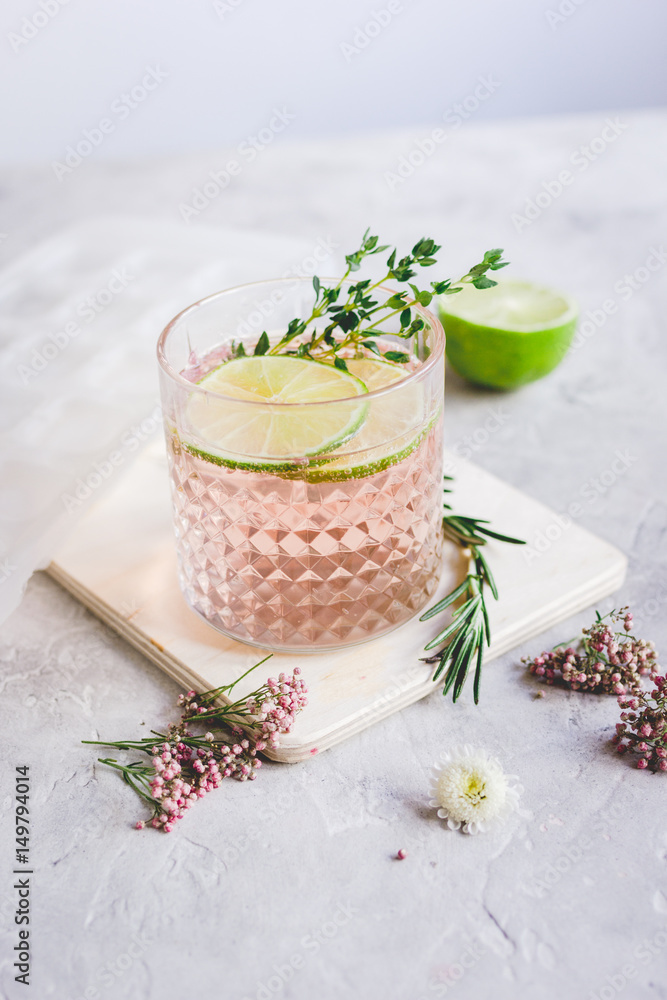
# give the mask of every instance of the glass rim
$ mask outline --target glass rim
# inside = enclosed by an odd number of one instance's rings
[[[355,396],[301,403],[283,403],[264,400],[246,400],[224,394],[204,387],[183,377],[167,360],[165,347],[168,337],[183,318],[214,300],[244,289],[282,283],[293,285],[305,282],[312,286],[312,277],[279,277],[240,284],[208,295],[184,308],[169,321],[162,331],[157,342],[157,358],[161,369],[174,383],[191,392],[195,391],[228,402],[251,406],[284,408],[295,407],[331,406],[348,400],[377,398],[404,387],[412,382],[421,381],[444,355],[445,345],[445,333],[442,324],[436,315],[418,304],[412,307],[424,317],[436,335],[436,344],[426,360],[416,369],[387,386]],[[376,286],[392,295],[396,290],[384,286]],[[340,278],[324,277],[322,281],[339,282]],[[348,278],[346,282],[355,283],[354,279]]]

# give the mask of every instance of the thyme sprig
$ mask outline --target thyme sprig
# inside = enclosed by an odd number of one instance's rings
[[[463,689],[471,664],[475,662],[473,689],[475,705],[478,701],[485,645],[490,646],[491,636],[485,588],[489,589],[495,600],[499,595],[495,580],[482,550],[490,539],[512,544],[525,544],[524,540],[501,534],[488,527],[489,521],[451,513],[443,516],[443,532],[446,537],[470,553],[469,571],[462,583],[421,616],[420,621],[427,621],[446,610],[459,601],[463,601],[453,612],[451,622],[424,647],[426,651],[438,649],[432,656],[424,658],[425,662],[438,663],[432,679],[437,682],[446,670],[443,694],[447,695],[451,689],[454,703]],[[452,511],[451,505],[445,502],[444,510]],[[444,493],[452,493],[451,489],[445,488]],[[452,477],[444,476],[445,480],[452,481]]]
[[[265,330],[254,347],[254,355],[284,354],[332,363],[340,369],[347,370],[345,355],[362,356],[367,351],[390,362],[404,365],[414,356],[409,343],[425,327],[425,321],[416,307],[428,307],[434,296],[455,294],[461,291],[464,285],[471,284],[481,290],[498,284],[487,275],[506,266],[508,262],[502,260],[502,249],[490,250],[458,280],[447,279],[430,282],[429,288],[420,288],[411,279],[416,277],[420,268],[430,267],[438,263],[435,256],[441,248],[433,239],[424,237],[415,244],[410,253],[397,260],[397,249],[393,247],[386,261],[387,272],[376,282],[367,277],[342,288],[352,273],[359,271],[365,259],[389,251],[389,245],[379,245],[379,238],[367,229],[357,250],[346,256],[347,269],[336,285],[326,287],[316,275],[312,278],[315,300],[309,317],[292,319],[280,340],[272,346]],[[405,350],[383,350],[376,339],[390,334],[406,341]],[[407,288],[376,297],[376,292],[387,282],[403,283]],[[383,329],[386,323],[398,315],[399,332]],[[234,357],[245,356],[245,346],[238,342],[234,347]],[[327,324],[322,328],[321,320]]]

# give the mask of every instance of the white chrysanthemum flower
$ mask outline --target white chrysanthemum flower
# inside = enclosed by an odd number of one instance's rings
[[[486,751],[466,745],[441,754],[441,761],[432,768],[430,805],[437,808],[439,817],[446,820],[448,827],[453,830],[462,828],[464,833],[474,834],[485,831],[492,822],[505,819],[507,815],[517,807],[522,788],[513,782],[517,781],[516,776],[505,775],[497,759],[489,756]]]

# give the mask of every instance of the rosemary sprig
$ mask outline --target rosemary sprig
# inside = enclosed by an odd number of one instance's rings
[[[410,280],[418,274],[417,268],[431,267],[437,263],[435,255],[441,248],[433,239],[424,237],[417,242],[410,253],[397,260],[397,250],[393,247],[386,261],[387,272],[376,282],[364,278],[352,284],[344,291],[343,286],[353,272],[358,271],[365,259],[388,250],[390,246],[378,244],[379,238],[366,229],[359,249],[346,256],[347,267],[342,277],[334,287],[325,286],[317,276],[312,277],[316,300],[307,319],[297,318],[291,320],[282,338],[272,346],[265,330],[254,347],[254,355],[284,354],[332,363],[339,368],[347,370],[345,356],[363,356],[368,352],[395,364],[405,364],[414,356],[409,342],[424,328],[424,320],[415,307],[427,307],[435,295],[450,295],[460,292],[465,284],[472,284],[480,290],[497,285],[486,273],[505,267],[501,249],[487,250],[482,260],[456,281],[449,279],[430,282],[430,287],[422,290]],[[381,327],[395,316],[399,317],[399,331],[391,334],[406,341],[406,350],[382,350],[376,339],[391,333]],[[388,296],[375,297],[375,291],[389,281],[408,285],[409,289],[394,291]],[[231,357],[245,357],[246,349],[242,343],[234,343]]]
[[[424,647],[426,652],[442,647],[431,656],[424,658],[425,662],[437,664],[432,680],[437,681],[446,670],[443,694],[447,695],[451,688],[453,701],[457,700],[463,688],[471,665],[476,662],[473,686],[474,702],[478,703],[484,647],[490,645],[491,635],[486,600],[485,587],[489,588],[494,599],[498,599],[497,585],[482,549],[490,538],[512,544],[525,544],[525,541],[496,532],[489,528],[487,520],[446,513],[443,517],[444,536],[470,552],[469,572],[462,583],[421,616],[420,621],[428,621],[459,601],[463,601],[453,612],[451,622]],[[452,511],[451,505],[444,502],[444,509]],[[452,481],[452,477],[445,476],[445,480]],[[451,493],[451,489],[445,488],[445,493]]]

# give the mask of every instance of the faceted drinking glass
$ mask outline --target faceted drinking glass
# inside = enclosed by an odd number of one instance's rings
[[[444,391],[444,333],[437,318],[420,308],[424,326],[415,345],[415,360],[396,372],[397,381],[355,399],[293,404],[227,398],[196,383],[221,364],[240,341],[249,355],[264,329],[273,343],[284,333],[291,318],[310,316],[314,294],[310,280],[289,278],[252,284],[220,292],[187,308],[171,321],[159,338],[158,357],[174,512],[180,587],[190,607],[218,631],[249,644],[297,653],[333,649],[369,640],[395,629],[422,609],[436,589],[442,558],[442,434]],[[340,424],[341,407],[359,408],[361,399],[364,407],[360,429],[331,449],[315,455],[242,453],[234,445],[234,423],[246,425],[254,415],[320,426]],[[201,413],[224,415],[224,449]],[[381,346],[405,351],[405,342],[394,335],[384,338]]]

